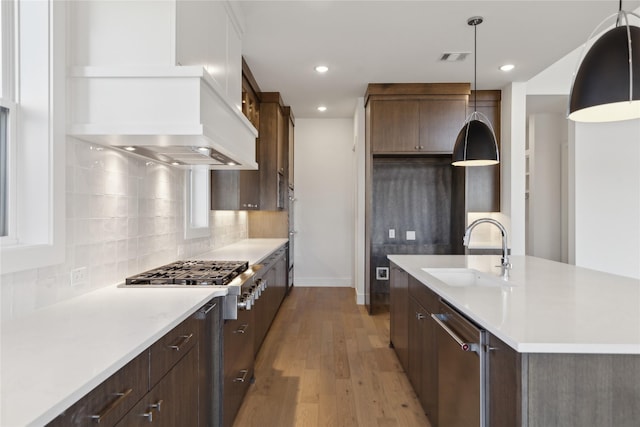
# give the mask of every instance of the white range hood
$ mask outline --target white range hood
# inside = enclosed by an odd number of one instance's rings
[[[69,111],[68,134],[79,139],[124,150],[165,163],[183,166],[198,165],[208,165],[212,169],[257,169],[255,154],[255,142],[258,132],[240,110],[241,106],[230,103],[206,70],[200,66],[169,66],[129,67],[92,66],[70,68],[68,77]]]

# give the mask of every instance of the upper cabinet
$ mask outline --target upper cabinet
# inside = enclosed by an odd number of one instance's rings
[[[81,139],[122,149],[127,146],[136,147],[137,153],[162,162],[180,165],[208,164],[213,169],[245,168],[256,169],[255,152],[256,127],[242,114],[242,61],[241,54],[243,27],[242,16],[239,6],[233,2],[225,1],[218,2],[173,0],[156,2],[142,0],[120,1],[95,0],[70,3],[68,25],[68,57],[69,65],[68,94],[70,107],[68,133]]]
[[[371,128],[371,149],[373,154],[451,154],[456,137],[466,118],[467,99],[469,92],[469,84],[403,84],[399,85],[369,84],[366,96],[368,105]]]

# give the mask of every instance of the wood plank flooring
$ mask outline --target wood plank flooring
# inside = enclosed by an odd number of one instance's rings
[[[286,427],[319,426],[406,427],[430,425],[394,352],[389,347],[389,313],[368,316],[363,306],[355,305],[355,293],[353,288],[300,288],[296,287],[284,301],[258,355],[255,368],[255,383],[251,385],[233,427]]]

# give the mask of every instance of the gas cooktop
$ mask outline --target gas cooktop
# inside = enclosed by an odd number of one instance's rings
[[[216,261],[194,260],[185,260],[172,263],[126,278],[125,285],[176,285],[199,286],[224,286],[231,282],[234,278],[248,269],[248,261]]]

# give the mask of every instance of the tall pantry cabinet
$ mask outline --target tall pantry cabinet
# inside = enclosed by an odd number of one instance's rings
[[[463,254],[462,237],[466,221],[466,213],[470,211],[499,211],[499,167],[460,168],[451,166],[451,156],[457,135],[473,108],[469,101],[471,93],[469,83],[369,84],[365,96],[366,173],[365,181],[365,303],[370,312],[389,305],[389,267],[388,254]],[[478,110],[488,116],[499,137],[500,91],[478,91]]]

